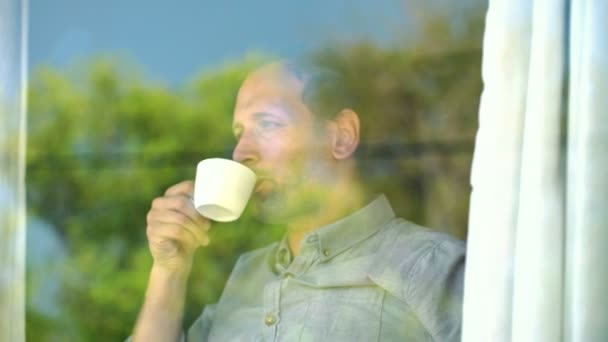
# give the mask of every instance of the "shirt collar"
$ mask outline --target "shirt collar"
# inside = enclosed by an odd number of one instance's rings
[[[367,205],[346,217],[328,225],[322,227],[306,235],[302,243],[308,243],[315,244],[322,259],[328,259],[341,252],[366,239],[376,232],[383,226],[396,216],[388,200],[385,195],[379,195]],[[291,263],[292,257],[288,246],[287,237],[284,236],[274,254],[276,262],[280,269]]]

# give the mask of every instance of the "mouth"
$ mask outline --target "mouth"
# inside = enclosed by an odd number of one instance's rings
[[[266,177],[259,177],[257,181],[253,193],[265,197],[272,191],[273,187],[273,182],[270,178]]]

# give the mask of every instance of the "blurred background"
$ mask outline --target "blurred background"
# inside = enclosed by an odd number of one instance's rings
[[[469,180],[481,85],[481,47],[486,1],[361,0],[257,1],[103,1],[56,0],[30,3],[28,136],[27,155],[27,339],[33,341],[121,341],[130,334],[142,302],[151,261],[145,236],[145,217],[152,199],[162,194],[168,186],[185,179],[192,179],[197,161],[209,157],[229,157],[235,142],[231,132],[232,110],[237,89],[249,70],[272,58],[311,59],[343,72],[358,100],[357,104],[366,138],[363,153],[367,181],[374,190],[386,193],[400,217],[465,239],[470,189]],[[187,303],[185,326],[189,326],[207,303],[215,303],[237,258],[242,253],[281,238],[282,228],[263,226],[246,215],[235,224],[217,224],[212,233],[213,245],[197,253]]]

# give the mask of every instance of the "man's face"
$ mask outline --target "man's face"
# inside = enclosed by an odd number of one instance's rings
[[[250,75],[240,89],[235,108],[233,123],[233,131],[237,141],[233,154],[233,159],[247,165],[255,171],[259,179],[252,199],[256,214],[262,220],[273,223],[285,223],[291,218],[318,210],[322,202],[322,190],[331,177],[333,161],[331,154],[329,137],[301,99],[302,83],[279,69],[266,67]]]

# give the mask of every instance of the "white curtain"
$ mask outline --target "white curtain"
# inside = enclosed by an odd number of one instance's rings
[[[25,281],[24,277],[25,261],[25,135],[27,68],[27,0],[0,0],[0,341],[25,341]]]
[[[463,341],[548,341],[608,341],[608,0],[490,0],[486,21],[482,75],[484,84],[471,180],[472,185],[464,307]]]

